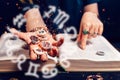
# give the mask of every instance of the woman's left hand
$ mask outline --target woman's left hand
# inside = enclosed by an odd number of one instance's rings
[[[62,45],[64,41],[63,37],[61,37],[58,41],[54,39],[52,35],[48,32],[42,29],[34,32],[21,32],[13,28],[9,30],[20,38],[24,40],[29,46],[30,58],[32,60],[40,59],[42,61],[47,61],[48,59],[47,54],[53,57],[58,56],[59,56],[59,54],[58,47]]]

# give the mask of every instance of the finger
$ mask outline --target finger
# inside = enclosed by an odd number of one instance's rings
[[[10,32],[16,35],[20,38],[24,40],[28,43],[32,42],[31,41],[31,40],[27,38],[30,34],[24,33],[19,31],[14,28],[12,28],[11,27]]]
[[[62,45],[64,41],[64,38],[62,36],[59,40],[52,43],[53,46],[57,46],[58,47]]]
[[[24,33],[19,31],[14,28],[12,28],[11,27],[10,32],[16,35],[20,38],[24,38]]]
[[[52,47],[51,42],[49,41],[43,41],[39,43],[39,45],[42,49],[46,51],[51,49]]]
[[[54,33],[53,32],[52,36],[55,41],[56,39],[56,34]]]
[[[11,28],[10,31],[12,33],[18,36],[18,37],[23,39],[24,37],[24,33],[19,31],[14,28]]]
[[[12,28],[8,30],[10,31],[10,32],[17,35],[19,34],[19,31],[14,28]]]
[[[98,33],[100,35],[102,35],[103,31],[103,24],[101,22],[99,26]]]
[[[40,60],[43,61],[47,61],[48,59],[47,54],[42,54]]]
[[[94,36],[94,38],[97,37],[98,32],[98,28],[100,26],[95,27],[94,32],[93,38]]]
[[[29,36],[31,37],[27,39],[32,42],[30,43],[32,44],[38,44],[39,42],[39,38],[35,36]]]
[[[82,31],[83,29],[81,25],[80,24],[80,28],[78,36],[76,41],[79,42],[80,42],[80,40],[82,36]]]
[[[86,43],[88,38],[88,34],[84,34],[82,31],[82,36],[80,40],[80,47],[81,49],[85,49],[86,47]],[[92,25],[83,25],[83,30],[88,31],[89,31],[89,27]]]
[[[53,47],[52,50],[55,56],[58,56],[59,55],[58,50],[58,48],[57,47]]]
[[[58,51],[57,47],[53,47],[49,52],[48,50],[49,55],[53,57],[58,56]]]
[[[30,45],[30,59],[32,60],[36,60],[37,58],[37,54],[32,50],[34,49],[33,45]]]
[[[93,37],[94,31],[94,27],[97,27],[94,25],[92,25],[89,30],[88,39],[91,39]]]

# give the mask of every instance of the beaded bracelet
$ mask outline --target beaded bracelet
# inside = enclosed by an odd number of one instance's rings
[[[42,29],[46,31],[47,33],[48,31],[47,27],[36,27],[31,30],[29,31],[32,32],[38,31]]]

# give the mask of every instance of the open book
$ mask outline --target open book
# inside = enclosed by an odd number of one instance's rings
[[[99,36],[96,38],[94,38],[88,41],[87,45],[85,50],[80,49],[78,46],[77,42],[75,42],[71,41],[72,35],[69,35],[65,34],[67,35],[60,34],[62,35],[58,35],[58,37],[63,36],[64,36],[65,41],[64,42],[62,46],[60,48],[60,59],[64,58],[69,59],[80,60],[84,60],[99,61],[120,61],[120,54],[103,36]],[[97,54],[98,52],[102,52],[103,54],[101,55]]]
[[[59,36],[63,36],[65,40],[64,41],[63,45],[60,47],[59,48],[60,54],[59,59],[63,59],[64,58],[69,59],[80,60],[84,60],[99,61],[120,61],[120,54],[106,39],[102,36],[98,36],[98,37],[88,41],[90,42],[87,45],[85,50],[82,50],[78,47],[77,42],[73,41],[71,41],[71,39],[72,35],[64,34],[61,34],[57,35],[57,38],[61,37]],[[6,34],[2,36],[0,40],[0,60],[6,60],[15,59],[17,58],[19,54],[24,54],[26,53],[21,53],[21,50],[24,50],[20,47],[26,43],[18,38],[18,39],[11,39],[11,37],[13,38],[13,35],[11,34]],[[9,52],[9,49],[11,49],[13,52],[13,56],[9,56],[7,55],[11,52]],[[104,55],[98,55],[97,52],[100,52],[98,51],[104,52]],[[7,43],[7,46],[6,46],[6,42],[8,42],[10,43]],[[6,47],[8,46],[8,45],[12,47],[8,48],[10,47]]]
[[[4,34],[0,37],[0,60],[6,60],[17,59],[20,53],[21,54],[25,54],[24,53],[20,51],[23,51],[22,46],[26,44],[23,40],[20,39],[16,36],[10,33],[6,33]]]

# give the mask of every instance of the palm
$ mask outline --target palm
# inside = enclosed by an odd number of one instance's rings
[[[39,56],[42,61],[46,61],[48,59],[46,54],[50,54],[48,55],[55,57],[53,56],[58,56],[58,48],[64,41],[63,37],[62,39],[61,37],[59,41],[56,41],[51,34],[47,33],[43,35],[39,34],[41,33],[35,32],[27,32],[23,33],[25,32],[20,32],[15,29],[11,29],[11,32],[17,35],[18,35],[18,37],[24,40],[29,44],[30,48],[30,57],[32,60],[36,60]]]

